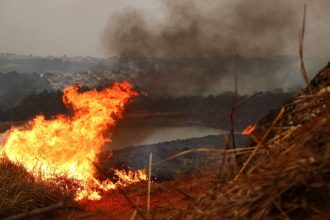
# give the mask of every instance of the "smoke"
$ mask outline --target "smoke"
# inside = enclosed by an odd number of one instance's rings
[[[102,41],[106,51],[110,54],[113,53],[121,57],[140,58],[150,57],[155,58],[181,58],[227,56],[235,54],[261,56],[279,54],[283,53],[291,45],[290,39],[296,40],[297,35],[298,23],[297,8],[293,1],[277,0],[271,0],[265,1],[261,0],[231,1],[195,1],[187,0],[175,1],[165,0],[163,2],[165,15],[164,19],[152,22],[148,20],[144,13],[135,9],[129,9],[111,18],[106,28]]]
[[[219,93],[228,90],[233,90],[231,81],[234,59],[220,59],[220,57],[233,57],[237,55],[245,57],[272,57],[280,55],[297,55],[298,35],[301,24],[303,5],[301,1],[281,0],[220,0],[216,1],[206,0],[202,1],[186,0],[177,1],[163,0],[161,11],[162,15],[154,18],[146,15],[143,11],[129,8],[111,17],[105,28],[101,41],[105,52],[109,55],[139,60],[158,59],[154,68],[138,75],[136,82],[152,94],[181,95]],[[240,68],[239,77],[241,81],[239,85],[241,93],[250,93],[256,90],[283,88],[282,82],[286,80],[287,70],[283,74],[283,68],[290,68],[296,75],[299,69],[296,60],[290,60],[290,66],[285,59],[285,65],[269,62],[260,69],[256,68],[260,61],[251,61],[243,61],[246,65]],[[288,87],[300,85],[302,81],[284,83]],[[245,79],[250,79],[255,78],[257,83],[247,85]],[[171,60],[173,64],[164,65],[164,60]],[[204,60],[212,60],[209,64]]]

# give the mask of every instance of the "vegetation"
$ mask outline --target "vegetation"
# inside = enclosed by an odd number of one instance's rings
[[[62,101],[62,97],[63,93],[59,91],[53,92],[48,91],[44,91],[37,94],[32,94],[23,99],[18,105],[13,108],[0,112],[0,120],[5,121],[25,121],[34,117],[39,114],[43,114],[46,118],[50,118],[52,116],[59,114],[66,114],[68,111]]]
[[[0,158],[0,163],[0,218],[2,219],[17,214],[26,212],[30,210],[47,206],[60,201],[72,204],[74,194],[75,192],[73,183],[63,178],[57,178],[53,181],[44,181],[29,174],[22,166],[15,164],[4,158]]]
[[[329,94],[330,90],[330,64],[311,81],[306,90],[297,95],[280,107],[273,118],[274,113],[268,117],[268,121],[261,121],[257,124],[257,128],[251,135],[253,142],[249,152],[245,153],[246,157],[240,157],[241,165],[235,175],[224,183],[218,179],[209,194],[201,199],[193,208],[184,214],[186,219],[307,219],[312,216],[318,219],[327,219],[330,205],[330,144],[330,120],[329,116],[330,104]]]
[[[166,97],[151,97],[142,95],[134,99],[126,108],[126,115],[130,115],[139,112],[143,112],[148,116],[158,113],[162,113],[159,117],[170,117],[170,119],[175,119],[172,113],[181,115],[181,120],[188,122],[194,121],[200,125],[215,127],[219,127],[223,129],[228,129],[229,125],[228,115],[231,107],[237,99],[242,100],[247,96],[241,96],[237,98],[234,93],[226,93],[216,96],[211,95],[206,97],[200,96]],[[68,114],[69,112],[62,101],[62,97],[63,93],[59,91],[44,91],[37,94],[32,94],[23,99],[17,106],[0,112],[0,121],[25,121],[31,119],[38,114],[42,114],[49,118],[58,114]],[[253,123],[271,109],[276,107],[292,96],[292,93],[285,93],[281,91],[275,92],[267,92],[254,98],[240,106],[236,115],[236,119],[239,129],[246,126],[248,124]],[[126,124],[131,124],[137,122],[126,116],[121,123]],[[139,123],[143,125],[147,121],[140,117]],[[85,90],[89,88],[82,88]]]

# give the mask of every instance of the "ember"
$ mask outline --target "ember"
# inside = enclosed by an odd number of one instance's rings
[[[248,125],[242,132],[241,131],[242,135],[249,135],[256,129],[256,125]]]
[[[111,189],[115,189],[117,185],[125,185],[137,182],[146,179],[145,171],[115,171],[119,178],[115,184],[109,180],[101,182],[95,178],[95,168],[93,165],[97,159],[97,155],[106,142],[111,140],[103,136],[107,130],[115,125],[116,119],[122,116],[123,108],[130,98],[137,95],[128,82],[122,83],[115,83],[112,88],[107,88],[99,92],[95,90],[79,93],[77,86],[69,87],[64,90],[63,100],[66,105],[71,107],[73,111],[72,116],[59,115],[51,120],[46,120],[44,116],[40,115],[30,121],[24,126],[11,129],[7,134],[1,150],[4,157],[8,157],[11,161],[21,164],[30,172],[34,175],[46,180],[51,179],[57,176],[63,176],[77,180],[80,186],[76,196],[76,200],[86,199],[97,200],[101,198],[99,191],[107,191]]]

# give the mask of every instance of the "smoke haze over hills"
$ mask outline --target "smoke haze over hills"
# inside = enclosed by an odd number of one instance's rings
[[[152,59],[158,60],[148,72],[139,72],[135,82],[141,85],[140,79],[151,94],[179,95],[202,94],[215,94],[233,89],[233,72],[236,65],[239,82],[239,91],[245,94],[261,90],[280,88],[290,88],[303,85],[299,73],[298,59],[290,57],[281,57],[285,55],[296,55],[298,50],[298,34],[300,30],[303,8],[302,1],[274,0],[265,1],[259,0],[253,0],[241,1],[237,0],[207,1],[176,1],[162,0],[162,9],[163,15],[161,19],[148,17],[143,11],[133,8],[129,8],[118,13],[110,18],[101,40],[104,50],[109,54],[124,58],[128,58],[142,62]],[[315,9],[327,14],[326,9],[330,9],[330,4],[326,1],[319,1],[311,5],[311,16],[315,15]],[[330,47],[319,43],[312,46],[325,57],[330,54],[321,48]],[[306,29],[319,25],[320,21],[312,20]],[[310,69],[313,73],[322,67],[312,61],[311,66],[319,67]],[[317,35],[326,42],[325,34],[309,33]],[[238,59],[234,58],[238,53]],[[329,60],[325,60],[323,66]]]

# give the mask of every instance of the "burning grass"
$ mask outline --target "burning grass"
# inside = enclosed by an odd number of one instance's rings
[[[120,186],[126,186],[146,179],[145,171],[120,170],[113,170],[117,178],[115,182],[109,179],[101,181],[95,177],[97,165],[97,155],[101,152],[104,144],[111,139],[106,137],[105,133],[114,126],[118,118],[122,116],[124,106],[132,97],[138,95],[133,90],[133,86],[127,82],[115,83],[112,87],[106,88],[101,91],[94,90],[81,92],[77,86],[67,88],[64,92],[63,100],[66,105],[72,108],[72,115],[58,115],[51,119],[46,119],[42,114],[19,127],[11,128],[1,139],[0,145],[1,173],[1,190],[4,194],[1,201],[1,215],[8,215],[21,212],[29,214],[28,210],[33,209],[34,214],[58,207],[62,207],[70,201],[87,200],[100,200],[103,194]],[[57,201],[61,201],[59,205],[47,206]],[[34,209],[42,206],[42,209]]]
[[[45,181],[27,172],[21,165],[15,164],[7,159],[1,157],[0,162],[0,217],[1,219],[21,213],[26,213],[26,212],[37,208],[41,208],[59,202],[63,202],[66,204],[73,204],[75,192],[75,183],[70,180],[63,178],[54,178],[53,180]]]
[[[106,131],[115,125],[117,119],[121,117],[124,106],[132,97],[138,94],[133,90],[133,86],[127,82],[115,83],[112,87],[103,89],[102,91],[95,90],[80,92],[78,86],[69,87],[64,90],[63,101],[66,105],[72,108],[72,115],[58,115],[51,119],[47,120],[43,115],[39,115],[21,127],[12,128],[6,135],[4,142],[1,146],[1,151],[9,160],[20,164],[29,172],[36,176],[40,176],[45,181],[50,180],[57,176],[66,176],[72,179],[79,181],[80,186],[77,191],[76,200],[88,199],[93,200],[97,200],[101,198],[99,191],[106,191],[116,188],[116,184],[110,181],[105,181],[101,182],[94,177],[95,171],[94,165],[97,160],[97,156],[101,151],[105,143],[111,139],[105,137]],[[135,175],[118,172],[124,185],[130,183],[131,179]]]

